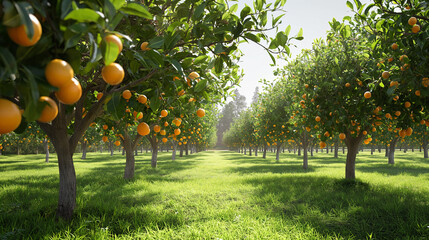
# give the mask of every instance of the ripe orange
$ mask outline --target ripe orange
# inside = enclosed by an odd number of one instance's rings
[[[201,108],[197,110],[197,116],[200,117],[204,117],[205,115],[205,110]]]
[[[103,129],[106,130],[108,129],[108,126],[107,125],[103,125]]]
[[[393,50],[397,50],[399,46],[398,45],[397,43],[393,43],[391,46],[391,47]]]
[[[147,51],[151,49],[149,47],[148,49],[148,44],[150,43],[147,42],[143,42],[141,45],[141,50],[143,51]]]
[[[121,144],[119,140],[118,140],[113,143],[117,146],[120,146]]]
[[[100,100],[103,96],[103,93],[99,92],[101,93],[98,93],[96,98],[98,99],[96,100]]]
[[[362,131],[363,135],[367,135],[367,131],[363,131],[363,133]]]
[[[183,91],[182,89],[178,94],[179,96],[183,96],[185,93],[184,89]]]
[[[307,88],[310,86],[307,84],[304,85],[306,89]]]
[[[429,78],[422,78],[422,85],[425,87],[429,87]]]
[[[408,21],[408,24],[411,26],[413,26],[417,23],[417,19],[414,17],[410,17]]]
[[[413,129],[410,127],[409,126],[406,130],[406,134],[407,136],[411,136],[412,132],[413,134]]]
[[[320,122],[321,118],[318,116],[316,116],[315,120],[318,122]]]
[[[390,113],[386,113],[385,116],[386,118],[391,119],[392,117]]]
[[[400,132],[399,130],[399,135],[402,139],[403,138],[406,136],[406,130],[402,130]]]
[[[22,117],[21,116],[21,112],[17,105],[9,100],[0,98],[0,134],[3,134],[8,133],[15,130],[20,125]]]
[[[346,83],[345,86],[345,87],[349,88],[347,87],[350,87],[350,83]]]
[[[322,149],[326,147],[326,143],[322,141],[319,143],[320,148]]]
[[[40,102],[46,102],[46,104],[42,111],[40,116],[38,120],[40,122],[46,123],[50,122],[55,119],[58,113],[58,107],[55,101],[49,97],[45,96],[41,96],[39,99]]]
[[[416,90],[415,93],[416,96],[420,96],[420,90]]]
[[[116,85],[120,84],[123,80],[125,75],[124,70],[120,64],[116,63],[112,63],[102,68],[102,76],[104,81],[109,84],[112,85]]]
[[[344,133],[340,133],[339,136],[340,139],[343,140],[347,137],[346,136]]]
[[[70,83],[72,80],[74,73],[73,69],[68,62],[65,61],[60,59],[54,59],[48,63],[45,69],[45,76],[50,85],[57,87],[61,87]]]
[[[161,130],[160,133],[160,134],[164,136],[165,134],[166,136],[166,131],[165,130]]]
[[[406,108],[409,108],[411,105],[411,103],[407,101],[408,102],[404,102],[406,103],[404,104]]]
[[[169,140],[166,138],[162,138],[162,142],[165,143]]]
[[[168,122],[164,122],[164,126],[167,127],[169,125]]]
[[[324,136],[329,137],[330,135],[330,134],[327,130],[324,134]]]
[[[113,34],[109,35],[108,35],[103,39],[107,42],[111,42],[117,45],[117,46],[119,50],[119,54],[122,51],[123,47],[123,45],[121,39],[117,36]]]
[[[144,122],[140,123],[137,127],[137,131],[140,135],[144,136],[149,134],[150,132],[150,128],[148,124]]]
[[[158,133],[159,132],[161,131],[161,127],[159,125],[155,125],[153,128],[154,132]]]
[[[168,115],[168,111],[166,110],[162,110],[161,113],[161,117],[166,117]]]
[[[415,24],[412,28],[412,32],[414,33],[418,33],[420,30],[420,26],[416,24],[416,26]]]
[[[31,20],[34,32],[33,36],[30,40],[26,32],[26,26],[23,24],[17,27],[7,28],[7,32],[8,34],[10,39],[17,44],[21,46],[25,46],[26,47],[35,45],[38,42],[41,37],[42,33],[42,29],[41,25],[39,21],[33,14],[29,14],[30,20]]]
[[[181,131],[181,130],[177,128],[177,129],[174,130],[174,134],[176,135],[180,135]]]
[[[200,75],[196,72],[192,72],[187,76],[192,80],[193,80],[200,77]]]
[[[384,71],[382,74],[382,76],[384,79],[388,79],[390,77],[390,73],[388,71]]]
[[[122,94],[122,97],[127,100],[131,98],[132,94],[131,94],[130,90],[124,90]]]
[[[364,93],[364,97],[367,99],[371,98],[371,92],[368,91]]]
[[[144,95],[139,95],[138,100],[140,103],[145,104],[147,101],[147,97]]]
[[[64,104],[71,105],[75,103],[81,98],[82,94],[82,89],[80,84],[77,80],[73,78],[71,82],[68,84],[61,87],[60,88],[55,94],[57,98],[60,102]]]
[[[107,142],[108,141],[108,137],[107,136],[103,136],[102,139],[103,142]]]
[[[409,57],[407,55],[403,55],[401,56],[400,56],[399,60],[402,62],[403,61],[407,58]]]

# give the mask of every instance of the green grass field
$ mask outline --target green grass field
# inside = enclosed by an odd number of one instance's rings
[[[54,154],[50,163],[44,163],[44,155],[0,156],[0,239],[151,239],[429,239],[429,159],[424,159],[422,153],[396,153],[396,165],[389,166],[383,153],[372,155],[366,152],[358,154],[356,183],[344,181],[345,155],[341,154],[339,159],[334,159],[333,154],[319,153],[309,159],[309,169],[305,171],[301,169],[302,158],[293,154],[282,154],[280,163],[276,163],[274,154],[269,153],[267,159],[224,151],[207,151],[170,161],[170,154],[160,152],[158,169],[150,169],[150,154],[136,156],[136,179],[130,182],[123,180],[124,157],[118,154],[112,157],[107,154],[91,153],[85,161],[75,156],[78,187],[77,208],[72,222],[55,222],[58,181],[58,170]]]

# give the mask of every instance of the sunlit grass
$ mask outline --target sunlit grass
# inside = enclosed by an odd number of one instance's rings
[[[78,187],[77,207],[73,221],[69,223],[55,221],[55,211],[58,194],[58,171],[55,156],[50,159],[50,163],[44,163],[44,155],[0,156],[0,239],[38,238],[59,239],[100,239],[107,238],[130,239],[354,239],[429,239],[429,160],[423,158],[422,152],[396,153],[396,165],[388,165],[383,153],[359,153],[356,168],[357,182],[344,181],[345,155],[341,154],[339,159],[333,158],[333,154],[319,153],[309,159],[309,170],[302,170],[302,156],[286,153],[282,154],[280,163],[276,163],[274,153],[268,153],[267,159],[223,151],[210,151],[191,155],[172,161],[169,153],[160,153],[158,169],[150,169],[150,154],[136,156],[136,178],[131,182],[122,179],[125,161],[124,156],[117,153],[112,157],[108,154],[91,153],[85,161],[75,156]]]

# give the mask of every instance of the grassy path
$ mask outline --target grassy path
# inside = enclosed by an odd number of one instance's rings
[[[360,153],[358,157],[357,176],[360,180],[354,185],[342,180],[344,173],[344,154],[335,160],[331,154],[320,153],[309,159],[310,170],[304,171],[301,167],[301,157],[291,154],[282,154],[280,163],[275,163],[275,155],[269,154],[267,159],[223,151],[208,151],[184,157],[172,162],[168,153],[161,153],[157,169],[150,169],[150,154],[136,156],[136,179],[128,183],[122,179],[125,158],[121,155],[89,154],[88,159],[82,160],[76,155],[75,160],[78,182],[78,195],[76,215],[72,223],[55,222],[54,217],[57,197],[58,171],[54,155],[49,164],[43,163],[43,155],[11,156],[0,156],[0,239],[39,238],[56,239],[284,239],[429,239],[429,160],[423,159],[420,153],[397,153],[397,164],[390,167],[382,154]]]

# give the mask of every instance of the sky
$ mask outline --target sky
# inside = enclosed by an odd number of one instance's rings
[[[288,0],[284,7],[286,13],[282,21],[283,22],[279,29],[284,31],[289,24],[292,28],[290,36],[296,35],[301,27],[304,33],[304,40],[300,41],[293,41],[292,44],[297,46],[290,46],[292,57],[300,53],[302,49],[310,49],[314,39],[323,38],[326,36],[326,32],[330,29],[329,22],[334,18],[341,22],[344,16],[350,16],[354,13],[346,6],[346,0]],[[268,54],[260,47],[253,43],[248,44],[246,43],[239,46],[244,55],[239,62],[240,67],[245,74],[238,88],[240,94],[246,97],[247,104],[249,107],[256,86],[259,86],[260,92],[262,84],[258,80],[263,79],[271,81],[274,79],[273,70],[282,65],[271,67],[272,61]],[[253,8],[252,0],[239,0],[239,6],[246,4]],[[368,0],[360,0],[363,4],[371,2]],[[267,2],[273,2],[276,0],[267,0]]]

